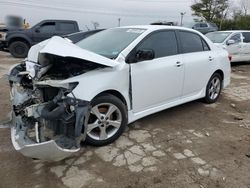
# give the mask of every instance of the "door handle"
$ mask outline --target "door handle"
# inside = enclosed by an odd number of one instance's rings
[[[176,66],[179,67],[180,67],[184,64],[178,61],[177,63],[176,61]]]
[[[214,58],[210,56],[209,59],[209,61],[213,61],[214,59]]]

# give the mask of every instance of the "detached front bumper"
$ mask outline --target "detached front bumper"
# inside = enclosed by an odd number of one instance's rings
[[[61,106],[56,107],[58,108],[48,109],[46,103],[43,109],[42,114],[36,119],[39,113],[39,105],[36,109],[36,106],[30,106],[25,108],[27,112],[27,116],[23,115],[16,116],[13,112],[12,119],[11,137],[14,148],[25,156],[28,157],[35,158],[47,161],[59,161],[63,159],[68,157],[74,153],[80,151],[80,142],[85,140],[86,134],[86,126],[84,125],[87,119],[88,113],[89,113],[88,106],[80,106],[75,107],[75,112],[71,114],[66,114],[70,116],[65,116],[66,102]],[[65,120],[59,120],[55,121],[50,119],[58,119],[59,116],[61,118],[66,117]],[[43,119],[41,116],[46,116],[48,120]],[[33,119],[37,122],[33,122]]]
[[[74,153],[78,152],[81,148],[73,149],[64,149],[57,145],[55,141],[51,140],[46,142],[38,143],[30,143],[32,142],[26,140],[24,136],[24,133],[20,132],[17,133],[17,132],[16,128],[12,127],[11,130],[11,138],[14,148],[25,156],[28,157],[35,158],[47,161],[59,161],[63,159],[68,157]]]

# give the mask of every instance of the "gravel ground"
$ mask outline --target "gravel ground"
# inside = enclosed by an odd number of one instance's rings
[[[10,106],[9,101],[9,91],[6,74],[10,66],[20,61],[20,59],[14,59],[9,54],[0,52],[0,145],[0,178],[0,188],[12,188],[19,187],[26,188],[70,187],[74,188],[89,187],[107,187],[132,188],[136,187],[205,188],[211,187],[226,188],[250,188],[250,159],[245,155],[250,153],[250,64],[235,64],[232,69],[232,84],[223,93],[217,104],[207,105],[200,101],[196,101],[160,112],[137,121],[129,126],[121,138],[111,145],[98,148],[83,145],[81,152],[63,161],[55,163],[44,162],[24,157],[15,151],[11,144],[9,128],[3,125],[9,121]]]

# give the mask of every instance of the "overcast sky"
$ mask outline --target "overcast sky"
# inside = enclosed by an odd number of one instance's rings
[[[191,0],[64,0],[66,1],[58,0],[0,0],[0,21],[1,23],[6,15],[19,15],[24,18],[32,25],[44,19],[70,19],[77,20],[81,29],[85,30],[85,24],[90,28],[93,28],[92,21],[96,21],[100,23],[100,27],[103,28],[114,27],[118,25],[118,18],[121,18],[121,25],[148,24],[152,22],[161,20],[169,21],[180,22],[180,12],[185,12],[184,21],[188,22],[192,21],[190,6],[193,1]]]

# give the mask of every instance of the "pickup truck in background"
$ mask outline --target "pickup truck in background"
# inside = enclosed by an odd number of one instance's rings
[[[9,50],[9,51],[12,55],[13,56],[17,58],[24,58],[26,57],[31,46],[32,46],[42,41],[50,38],[53,36],[63,36],[72,33],[79,32],[79,29],[78,24],[76,21],[68,20],[45,20],[40,22],[31,28],[29,29],[18,29],[14,30],[12,29],[8,30],[8,28],[7,28],[0,30],[0,48]]]

